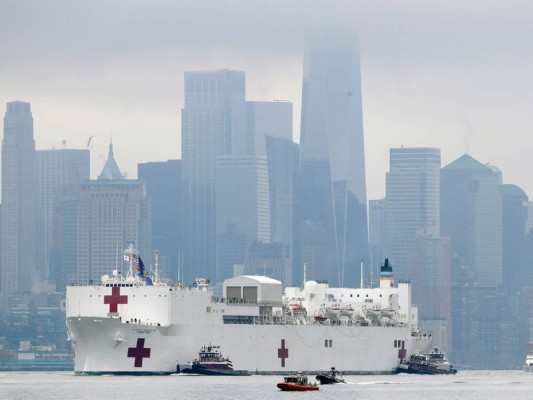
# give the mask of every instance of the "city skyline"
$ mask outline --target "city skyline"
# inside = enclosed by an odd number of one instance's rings
[[[181,1],[179,5],[138,1],[125,11],[117,4],[94,3],[84,6],[58,1],[50,7],[34,2],[31,7],[40,20],[26,19],[27,6],[16,2],[0,6],[0,41],[6,62],[0,65],[1,105],[13,100],[30,101],[35,121],[35,139],[37,149],[61,148],[64,139],[68,148],[84,148],[92,135],[91,177],[95,178],[104,165],[109,138],[125,152],[116,159],[130,178],[136,178],[136,163],[180,158],[180,110],[183,106],[183,72],[187,70],[210,70],[224,68],[246,71],[248,78],[247,100],[289,99],[294,105],[294,136],[299,142],[304,31],[308,25],[339,25],[349,21],[358,27],[361,51],[363,106],[367,161],[367,197],[372,200],[384,196],[388,149],[392,147],[437,147],[442,149],[442,161],[445,165],[465,153],[505,170],[504,183],[518,184],[529,194],[533,193],[533,184],[526,173],[533,165],[527,153],[531,120],[526,106],[533,101],[533,80],[527,73],[533,57],[528,41],[533,19],[533,7],[525,3],[515,2],[489,6],[478,1],[430,5],[414,2],[391,5],[334,2],[328,7],[317,2],[310,8],[300,1],[239,4],[230,2],[222,9],[200,2]],[[151,138],[151,146],[143,145],[146,136]]]

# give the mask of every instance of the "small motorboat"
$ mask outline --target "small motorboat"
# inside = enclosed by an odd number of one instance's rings
[[[308,377],[302,373],[298,373],[298,374],[290,376],[284,377],[284,382],[279,382],[277,385],[278,388],[283,391],[300,391],[319,390],[319,387],[316,382],[312,383],[308,381]]]
[[[336,370],[335,367],[332,367],[331,370],[325,373],[316,375],[316,379],[323,385],[325,384],[346,383],[342,376],[341,372]]]

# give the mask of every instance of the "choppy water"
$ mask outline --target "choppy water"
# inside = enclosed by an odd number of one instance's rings
[[[127,400],[139,400],[144,399],[159,400],[182,399],[193,400],[258,399],[262,400],[277,399],[306,399],[318,398],[322,399],[393,400],[439,400],[468,399],[499,400],[503,399],[524,400],[533,399],[533,374],[520,371],[461,371],[455,376],[390,375],[382,376],[345,376],[347,384],[321,386],[319,391],[311,392],[280,392],[275,385],[283,377],[269,376],[231,377],[216,377],[179,375],[147,377],[119,376],[77,376],[69,372],[0,372],[0,400],[27,400],[31,399],[56,400],[68,399]]]

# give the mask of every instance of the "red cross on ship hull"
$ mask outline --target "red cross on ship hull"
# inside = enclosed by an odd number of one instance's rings
[[[143,358],[150,358],[151,348],[144,348],[145,338],[138,338],[137,341],[136,347],[132,347],[128,348],[127,357],[131,357],[135,359],[134,367],[141,368],[143,363]]]
[[[285,367],[285,359],[289,357],[289,353],[288,348],[285,347],[285,339],[282,339],[281,342],[281,348],[278,349],[278,358],[282,359],[281,360],[281,367]]]

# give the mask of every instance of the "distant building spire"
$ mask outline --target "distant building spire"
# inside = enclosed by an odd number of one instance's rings
[[[124,180],[124,177],[119,168],[114,158],[112,141],[110,140],[108,156],[107,160],[99,176],[98,175],[98,180]]]

